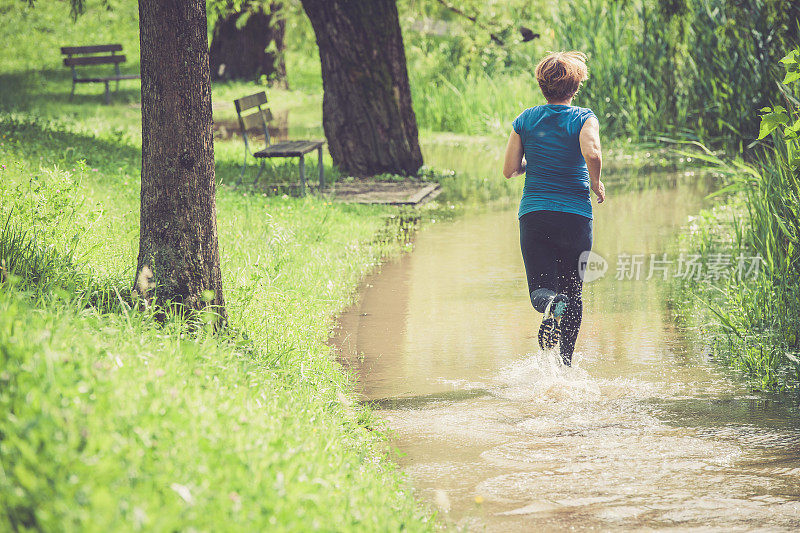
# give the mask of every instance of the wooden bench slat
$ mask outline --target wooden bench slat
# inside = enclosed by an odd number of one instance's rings
[[[254,153],[254,157],[262,157],[266,158],[275,157],[298,157],[314,150],[322,146],[325,142],[323,141],[297,140],[295,141],[286,141],[273,144],[264,149]]]
[[[237,112],[241,113],[242,112],[257,106],[263,105],[267,103],[266,93],[264,91],[243,97],[234,101]]]
[[[245,116],[241,116],[242,122],[246,130],[256,129],[262,133],[265,126],[265,121],[267,122],[272,119],[272,115],[269,109],[264,109],[260,112],[256,112]],[[261,113],[264,113],[263,119]]]
[[[260,133],[263,132],[264,125],[264,121],[260,113],[254,113],[249,115],[241,117],[243,126],[244,126],[245,130],[258,129]]]
[[[107,45],[72,46],[61,47],[61,54],[84,54],[110,52],[118,52],[122,51],[122,44],[109,44]]]
[[[69,57],[64,59],[64,65],[67,66],[92,65],[103,64],[112,64],[126,62],[126,55],[111,55],[109,56],[96,56],[74,57]]]

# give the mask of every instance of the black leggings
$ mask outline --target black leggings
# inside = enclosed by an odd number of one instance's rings
[[[566,294],[569,298],[569,304],[561,321],[561,335],[560,348],[562,359],[566,364],[570,364],[582,318],[582,280],[579,274],[579,257],[582,252],[592,249],[592,219],[580,215],[556,211],[534,211],[525,214],[519,219],[521,249],[527,277],[528,291],[534,306],[540,313],[545,311],[540,298],[535,298],[530,294],[539,289],[547,289],[557,293]]]

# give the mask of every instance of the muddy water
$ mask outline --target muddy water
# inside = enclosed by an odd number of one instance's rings
[[[609,187],[609,202],[595,209],[595,251],[611,261],[606,276],[585,286],[585,314],[573,368],[561,367],[554,353],[543,353],[536,344],[537,317],[527,299],[514,207],[471,214],[452,222],[431,224],[418,234],[413,252],[386,266],[366,283],[359,304],[342,317],[337,342],[366,399],[373,400],[395,435],[395,444],[405,455],[399,460],[422,499],[439,509],[443,521],[457,528],[492,531],[685,529],[734,530],[790,530],[800,527],[800,419],[787,402],[752,392],[732,374],[707,361],[702,344],[677,327],[668,307],[665,281],[616,281],[614,271],[618,253],[659,253],[673,251],[676,230],[701,208],[707,189],[693,178],[672,180],[671,187],[625,192],[623,184]]]

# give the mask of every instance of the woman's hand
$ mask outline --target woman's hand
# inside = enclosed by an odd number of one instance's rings
[[[604,185],[602,181],[598,180],[597,185],[592,187],[592,191],[596,194],[598,199],[598,203],[603,203],[605,199],[605,189]]]

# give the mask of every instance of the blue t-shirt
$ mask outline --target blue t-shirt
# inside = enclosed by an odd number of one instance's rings
[[[513,130],[521,136],[527,163],[524,190],[518,213],[519,218],[530,211],[548,210],[572,213],[592,218],[592,209],[590,195],[590,180],[588,170],[580,149],[579,134],[587,119],[595,115],[590,109],[558,104],[546,104],[524,110],[513,122]]]

